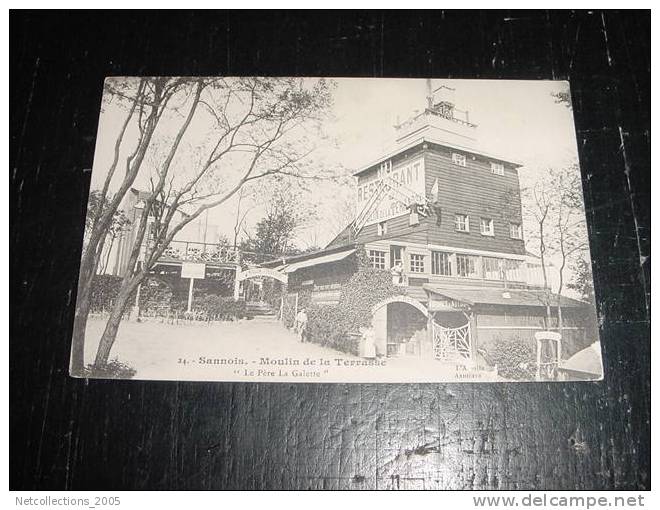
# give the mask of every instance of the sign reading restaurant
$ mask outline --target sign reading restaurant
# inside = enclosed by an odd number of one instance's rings
[[[378,192],[382,180],[387,179],[388,183],[403,190],[408,194],[412,193],[424,197],[426,193],[425,188],[425,176],[424,159],[420,158],[413,161],[393,168],[391,160],[382,163],[380,167],[360,178],[357,189],[358,209],[362,206],[371,198],[373,194]],[[373,224],[408,213],[407,204],[403,203],[394,192],[385,193],[373,210],[365,224]]]

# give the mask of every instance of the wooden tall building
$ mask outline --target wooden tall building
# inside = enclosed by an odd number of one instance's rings
[[[355,171],[358,213],[354,221],[320,252],[292,258],[268,265],[289,275],[289,293],[309,293],[314,304],[335,303],[340,298],[341,284],[350,277],[356,249],[364,247],[373,268],[391,271],[401,289],[401,297],[388,300],[375,310],[373,323],[377,355],[390,356],[416,356],[474,360],[488,343],[499,337],[513,337],[532,343],[536,332],[557,327],[545,321],[547,299],[538,258],[527,252],[524,239],[519,174],[522,164],[504,156],[487,152],[479,148],[476,125],[471,123],[467,112],[457,110],[448,88],[429,92],[428,103],[423,111],[397,127],[396,148]],[[563,356],[568,356],[595,340],[593,331],[586,330],[581,319],[590,305],[565,297],[560,297],[565,319]],[[550,298],[554,306],[560,298],[555,295]]]

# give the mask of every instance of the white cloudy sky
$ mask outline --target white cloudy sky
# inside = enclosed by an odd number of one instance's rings
[[[456,108],[470,111],[470,120],[478,125],[478,143],[484,150],[505,156],[525,164],[520,170],[521,181],[525,185],[534,179],[545,167],[566,165],[578,161],[572,111],[556,103],[550,93],[567,90],[566,82],[538,81],[470,80],[432,80],[433,89],[445,84],[455,89]],[[426,79],[336,79],[331,117],[325,124],[324,129],[333,144],[321,141],[314,159],[321,164],[344,167],[348,172],[371,161],[394,145],[394,124],[411,116],[415,110],[422,110],[426,103]],[[298,244],[303,248],[311,244],[323,245],[336,235],[337,226],[328,227],[327,217],[344,204],[354,191],[351,185],[341,187],[324,185],[315,189],[307,199],[318,205],[319,219],[298,233]],[[121,122],[122,112],[111,106],[105,109],[100,121],[91,187],[99,187],[112,158],[114,141]],[[209,222],[231,238],[235,200],[209,213]],[[257,221],[261,211],[257,206],[250,219],[250,225]],[[141,185],[138,178],[136,188]]]

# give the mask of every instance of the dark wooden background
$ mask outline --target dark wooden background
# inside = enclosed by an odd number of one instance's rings
[[[11,277],[10,334],[10,488],[17,489],[220,489],[238,488],[649,489],[650,481],[650,13],[646,12],[459,12],[287,14],[281,13],[39,13],[22,11],[10,15],[10,273]],[[606,369],[605,382],[572,384],[354,385],[191,383],[75,380],[68,377],[68,360],[83,223],[92,162],[103,80],[106,75],[291,75],[559,79],[571,79]]]

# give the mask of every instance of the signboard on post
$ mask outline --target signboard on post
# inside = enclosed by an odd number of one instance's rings
[[[204,263],[197,263],[183,262],[181,269],[181,278],[189,278],[190,280],[188,297],[187,310],[188,314],[192,311],[192,306],[194,282],[195,279],[204,279],[206,267]]]
[[[183,262],[181,269],[181,278],[204,279],[206,267],[204,263],[197,263]]]

